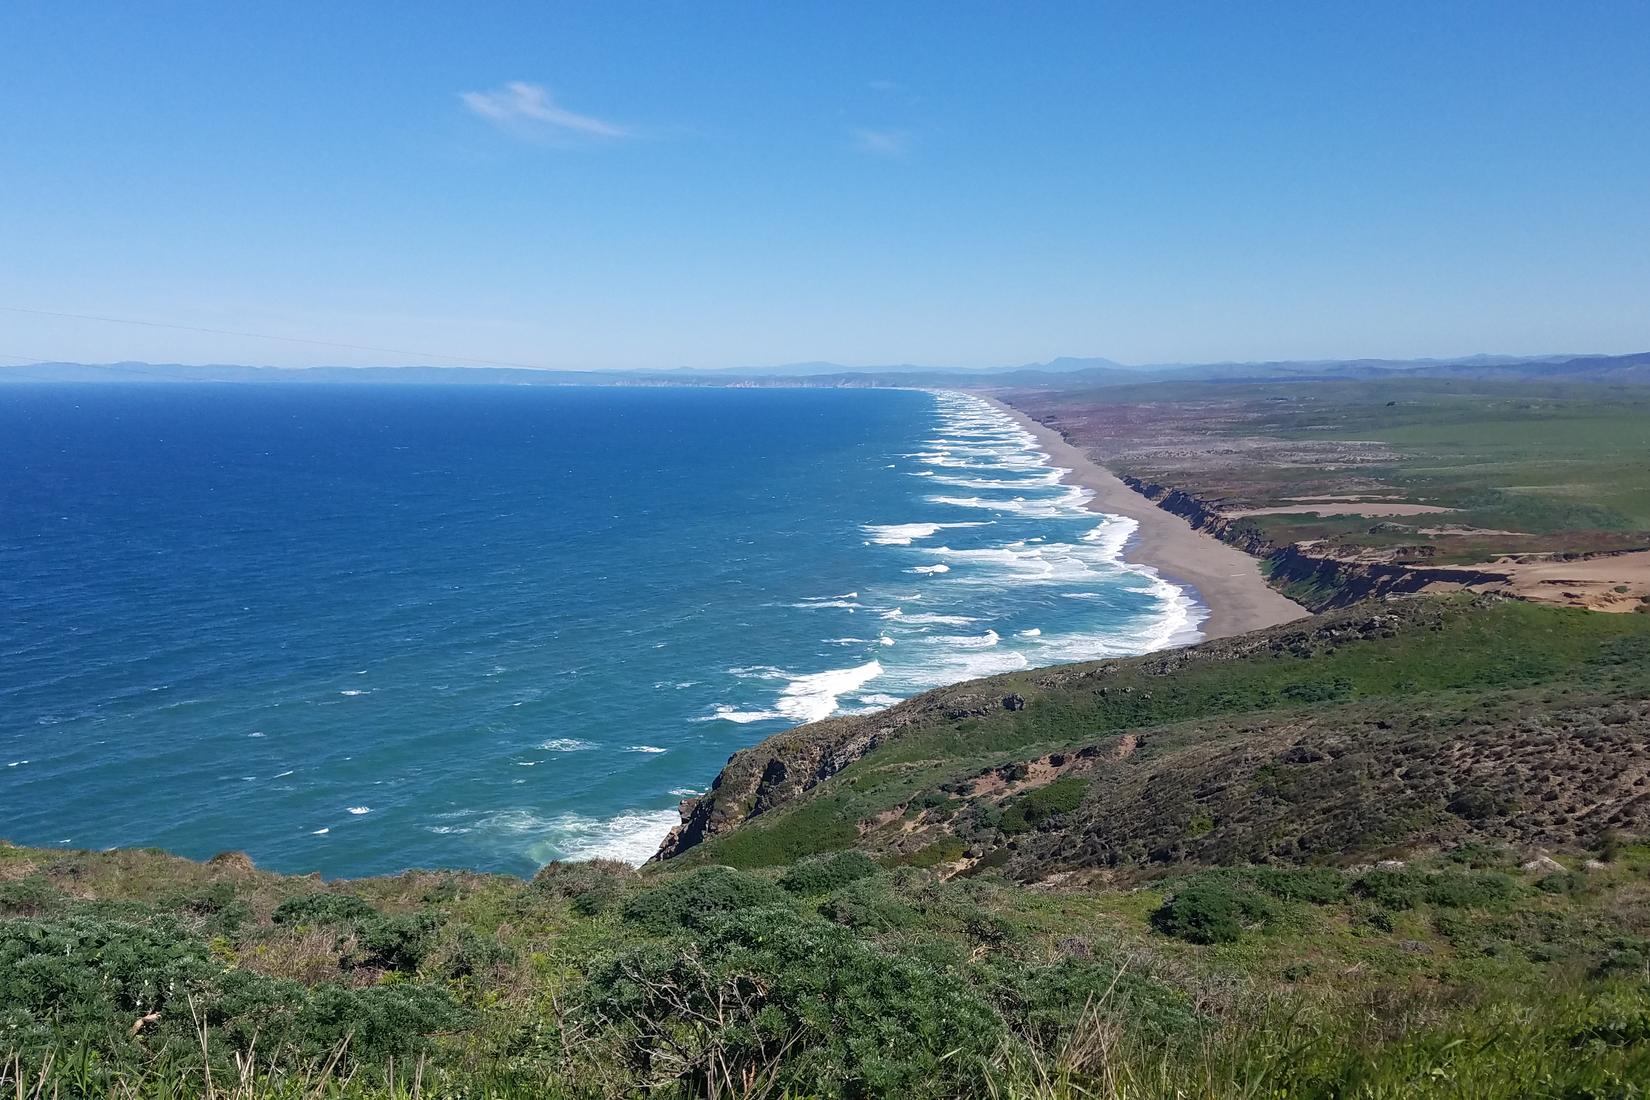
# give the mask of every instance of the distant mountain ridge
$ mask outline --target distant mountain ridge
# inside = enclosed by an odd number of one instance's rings
[[[1525,357],[1483,354],[1452,358],[1318,360],[1127,365],[1099,357],[1059,357],[1045,362],[995,368],[962,368],[905,364],[855,367],[819,361],[767,366],[708,369],[606,370],[562,370],[504,367],[389,366],[288,368],[234,364],[159,364],[140,362],[93,364],[54,362],[0,367],[0,383],[328,383],[553,385],[787,385],[880,386],[976,385],[1011,381],[1017,386],[1120,385],[1159,381],[1259,381],[1289,379],[1378,379],[1384,377],[1451,377],[1485,379],[1590,381],[1623,384],[1650,384],[1650,351],[1620,355],[1570,354]]]

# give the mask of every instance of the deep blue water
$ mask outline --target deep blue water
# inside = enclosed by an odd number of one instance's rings
[[[436,865],[528,872],[555,856],[645,857],[674,820],[677,799],[702,789],[731,752],[798,721],[880,706],[941,682],[1031,665],[1150,649],[1187,636],[1199,612],[1178,589],[1117,559],[1133,525],[1091,513],[1013,424],[973,398],[911,391],[333,386],[12,386],[0,390],[0,835],[22,844],[159,846],[194,857],[240,848],[271,869],[357,875]]]

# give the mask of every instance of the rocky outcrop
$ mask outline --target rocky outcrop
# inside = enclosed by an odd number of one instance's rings
[[[778,734],[732,755],[705,795],[681,803],[682,823],[665,839],[655,859],[669,859],[776,806],[791,801],[869,753],[903,727],[938,716],[953,720],[981,715],[1007,703],[1002,696],[968,689],[971,685],[960,685],[961,690],[944,689],[926,694],[875,714],[828,719]]]
[[[1507,574],[1491,570],[1338,559],[1314,553],[1304,544],[1279,546],[1266,539],[1257,523],[1221,513],[1215,504],[1183,490],[1125,475],[1124,482],[1161,508],[1185,519],[1191,526],[1262,559],[1268,581],[1314,613],[1344,607],[1374,597],[1487,586],[1498,587],[1509,583]]]
[[[1265,556],[1265,569],[1270,581],[1310,610],[1319,612],[1351,605],[1373,597],[1506,585],[1510,579],[1506,573],[1474,568],[1349,561],[1317,556],[1297,545],[1275,549]]]
[[[1258,557],[1265,557],[1276,547],[1264,538],[1256,524],[1222,514],[1214,504],[1184,490],[1125,475],[1121,479],[1131,488],[1153,502],[1160,508],[1186,520],[1193,528],[1207,533]]]

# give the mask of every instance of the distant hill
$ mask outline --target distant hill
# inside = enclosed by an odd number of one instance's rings
[[[713,369],[607,370],[545,370],[525,368],[428,366],[283,368],[232,364],[75,363],[65,361],[0,367],[0,383],[78,382],[83,383],[293,383],[553,385],[732,385],[923,386],[1012,384],[1018,387],[1110,386],[1152,382],[1199,381],[1243,382],[1288,379],[1377,379],[1385,377],[1445,377],[1516,380],[1556,379],[1650,385],[1650,351],[1621,355],[1562,355],[1531,357],[1478,355],[1449,359],[1366,359],[1129,365],[1098,357],[1060,357],[1045,362],[995,368],[965,368],[903,364],[855,368],[819,361],[767,366]]]

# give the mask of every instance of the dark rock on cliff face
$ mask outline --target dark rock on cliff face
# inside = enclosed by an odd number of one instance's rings
[[[1348,562],[1315,556],[1295,546],[1275,550],[1267,556],[1269,575],[1274,584],[1302,586],[1320,594],[1303,602],[1314,611],[1344,607],[1372,597],[1421,593],[1436,586],[1463,587],[1505,584],[1509,579],[1506,574],[1466,568],[1417,566],[1374,562]]]
[[[1452,588],[1504,584],[1509,580],[1505,574],[1482,570],[1342,560],[1320,556],[1296,545],[1278,546],[1267,540],[1257,527],[1241,518],[1222,515],[1213,504],[1183,490],[1124,476],[1125,483],[1164,510],[1183,518],[1193,527],[1264,560],[1267,575],[1273,586],[1285,589],[1292,599],[1315,612],[1347,607],[1373,597],[1419,593],[1437,586]]]
[[[789,802],[877,748],[907,726],[983,716],[1001,708],[1018,711],[1027,703],[1021,695],[990,691],[990,681],[978,681],[932,691],[875,714],[827,719],[775,735],[757,745],[734,754],[704,796],[682,802],[683,823],[669,834],[655,858],[669,859],[780,804]]]
[[[733,755],[704,796],[682,802],[683,821],[664,841],[656,858],[668,859],[781,803],[788,802],[875,749],[893,731],[941,708],[949,717],[971,714],[970,706],[978,706],[970,696],[932,693],[873,715],[829,719],[787,731]]]

